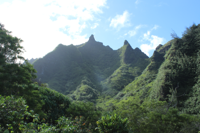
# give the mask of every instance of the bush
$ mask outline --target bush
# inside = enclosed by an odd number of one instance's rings
[[[8,130],[11,132],[20,132],[20,130],[24,130],[31,125],[34,125],[34,122],[38,121],[39,118],[37,114],[32,114],[35,113],[31,110],[32,111],[28,111],[28,107],[26,104],[25,100],[22,98],[15,98],[12,96],[6,96],[8,97],[2,96],[0,94],[0,123],[1,127],[0,131],[3,130],[3,131]]]
[[[57,121],[57,125],[54,126],[46,124],[40,125],[39,130],[40,128],[40,133],[58,133],[62,132],[67,133],[91,133],[92,129],[91,131],[91,126],[87,127],[84,121],[84,118],[82,116],[78,117],[76,117],[73,121],[72,118],[67,118],[63,116],[64,117],[60,117]]]
[[[128,133],[127,122],[128,122],[128,118],[123,119],[119,116],[115,115],[117,114],[111,114],[113,115],[102,116],[102,118],[98,121],[97,122],[98,128],[97,128],[100,132],[101,133]]]
[[[166,133],[177,133],[181,132],[182,133],[186,133],[191,132],[191,133],[199,131],[199,121],[200,121],[199,117],[187,114],[181,113],[177,108],[171,107],[165,102],[160,101],[156,102],[152,101],[148,103],[144,103],[143,105],[139,105],[131,103],[124,103],[120,110],[117,112],[121,112],[121,116],[124,117],[128,117],[129,119],[128,123],[129,131],[132,132],[136,133],[140,132],[145,133],[155,133],[159,132]]]

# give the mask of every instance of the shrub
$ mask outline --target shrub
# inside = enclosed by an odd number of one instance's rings
[[[1,127],[0,132],[1,130],[5,131],[8,130],[11,132],[19,132],[24,130],[28,128],[26,127],[33,127],[34,124],[35,126],[35,122],[37,122],[39,118],[37,114],[33,114],[35,113],[31,110],[32,111],[28,111],[28,107],[26,104],[25,100],[22,98],[16,98],[12,96],[1,96],[0,94],[0,123]]]
[[[76,117],[73,121],[72,118],[67,118],[63,116],[64,117],[60,117],[57,121],[57,125],[54,126],[46,124],[40,125],[39,130],[40,128],[40,133],[58,133],[62,132],[67,133],[88,133],[92,132],[91,127],[87,127],[84,121],[84,118],[82,116],[78,117]]]
[[[128,122],[128,118],[123,119],[119,116],[115,115],[117,114],[111,114],[113,115],[102,116],[102,118],[98,121],[97,122],[98,128],[97,128],[100,132],[101,133],[128,133],[127,122]]]

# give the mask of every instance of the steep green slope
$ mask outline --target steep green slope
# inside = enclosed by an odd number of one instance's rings
[[[79,85],[83,85],[80,82],[86,78],[90,80],[97,87],[95,88],[97,91],[101,91],[100,81],[105,78],[117,68],[119,63],[118,63],[113,55],[114,55],[112,52],[113,50],[104,46],[103,45],[103,44],[95,41],[93,35],[92,35],[87,43],[77,46],[77,47],[73,45],[67,46],[65,46],[61,44],[57,46],[55,50],[48,54],[43,58],[38,60],[34,63],[34,67],[37,71],[38,80],[39,79],[41,79],[41,81],[49,84],[49,87],[62,93],[67,94],[71,94],[76,90]]]
[[[149,58],[142,52],[137,48],[136,49],[132,49],[132,48],[128,42],[125,39],[124,46],[120,48],[117,52],[120,58],[120,61],[121,65],[118,69],[114,71],[114,73],[105,80],[102,82],[104,94],[112,96],[116,95],[119,91],[123,89],[124,87],[135,79],[135,77],[139,76],[149,63]]]
[[[107,107],[109,108],[113,106],[122,106],[123,103],[127,101],[131,101],[129,102],[134,103],[140,104],[147,98],[149,97],[149,92],[151,92],[153,83],[158,73],[158,70],[160,66],[164,61],[164,56],[167,50],[171,47],[171,43],[174,41],[172,40],[170,41],[164,45],[159,45],[154,52],[153,56],[150,58],[150,62],[149,64],[144,70],[141,75],[137,77],[131,82],[126,86],[125,86],[123,90],[119,92],[118,93],[114,98],[108,97],[107,99],[104,97],[100,97],[102,98],[98,99],[98,105],[103,107]]]
[[[103,43],[99,42],[96,42],[93,35],[91,35],[88,42],[79,47],[78,48],[87,62],[87,64],[92,64],[93,68],[92,68],[97,80],[100,81],[101,81],[108,77],[109,76],[120,66],[118,54],[108,46],[104,46]]]
[[[114,96],[116,94],[125,86],[129,83],[133,81],[135,77],[139,76],[143,70],[148,65],[149,61],[147,56],[137,48],[136,49],[132,49],[129,43],[125,40],[124,46],[117,50],[112,50],[109,46],[105,46],[100,42],[95,41],[94,37],[92,34],[87,42],[77,46],[72,45],[66,46],[61,44],[56,47],[54,51],[51,52],[42,58],[34,62],[34,67],[37,71],[38,78],[41,82],[48,83],[49,87],[64,94],[68,95],[74,100],[80,100],[93,101],[102,91],[108,91],[105,94]],[[117,92],[110,92],[114,89]]]
[[[88,101],[92,102],[96,102],[97,97],[98,99],[99,93],[97,90],[96,86],[87,78],[86,78],[82,80],[81,83],[73,93],[73,94],[69,96],[73,99],[71,100],[81,101],[88,102]]]
[[[68,93],[75,87],[76,87],[77,82],[80,82],[81,80],[82,75],[86,74],[90,72],[89,66],[86,66],[83,61],[85,61],[84,60],[81,55],[81,54],[76,47],[72,45],[68,46],[65,46],[61,44],[56,47],[56,49],[41,59],[39,59],[33,64],[35,69],[37,70],[37,75],[39,79],[41,79],[42,82],[50,84],[49,85],[49,87],[54,89],[60,92],[64,93]],[[87,69],[81,70],[84,68],[89,68]],[[67,87],[67,92],[65,92],[65,91]],[[74,79],[73,81],[70,79]]]
[[[176,95],[176,99],[175,105],[176,103],[179,108],[179,109],[184,111],[188,113],[199,113],[199,107],[200,109],[198,94],[199,69],[199,63],[200,37],[200,25],[196,25],[194,24],[189,28],[185,31],[182,38],[175,38],[175,40],[171,48],[167,53],[165,56],[166,59],[165,64],[162,65],[159,70],[159,76],[156,78],[155,83],[153,86],[154,89],[151,94],[150,97],[154,99],[157,98],[163,100],[167,98],[169,93],[171,95],[172,91],[175,97]]]
[[[199,84],[200,79],[199,76],[200,69],[199,65],[200,55],[200,24],[196,25],[194,24],[184,32],[182,39],[177,37],[167,43],[163,46],[159,45],[151,58],[151,62],[139,77],[136,78],[133,82],[129,84],[113,98],[107,100],[104,104],[99,104],[100,106],[109,107],[120,107],[124,102],[128,102],[139,104],[149,102],[153,100],[166,101],[173,107],[177,106],[179,110],[188,113],[198,114],[200,109]],[[103,102],[99,100],[98,103]]]

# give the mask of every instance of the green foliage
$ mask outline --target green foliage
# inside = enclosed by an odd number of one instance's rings
[[[16,132],[20,132],[20,130],[24,130],[24,127],[27,127],[34,123],[34,122],[38,121],[39,118],[37,114],[34,114],[33,110],[29,111],[28,112],[28,107],[26,104],[25,100],[22,98],[16,98],[13,96],[6,96],[8,97],[2,96],[0,94],[0,122],[1,128],[6,131],[7,128],[10,131]]]
[[[45,119],[44,121],[49,123],[40,125],[39,124],[40,132],[56,132],[54,133],[61,132],[84,132],[82,133],[89,132],[97,132],[94,130],[97,125],[96,126],[96,121],[100,118],[101,114],[101,112],[97,110],[93,103],[75,102],[74,102],[69,105],[69,107],[65,110],[65,114],[60,113],[57,115],[61,116],[52,124]]]
[[[20,44],[22,41],[22,40],[16,37],[11,36],[11,32],[5,29],[3,24],[0,23],[0,37],[1,35],[0,44],[0,59],[1,57],[0,63],[2,67],[4,63],[5,65],[5,62],[11,64],[15,63],[16,59],[25,59],[22,57],[18,55],[23,51],[22,47],[23,48]]]
[[[200,76],[199,77],[200,69],[199,65],[200,57],[200,52],[198,52],[197,55],[196,66],[197,64],[196,74],[199,76],[196,76],[196,80],[197,80],[193,87],[190,88],[190,91],[188,95],[187,94],[188,98],[184,103],[184,106],[182,108],[183,111],[187,113],[194,114],[199,114],[200,104],[199,105],[200,101]]]
[[[62,114],[62,112],[55,112],[55,111],[51,109],[50,111],[54,111],[55,115],[55,116],[50,115],[47,113],[48,118],[46,120],[45,118],[39,119],[38,115],[37,114],[33,114],[33,111],[28,112],[28,107],[25,103],[25,102],[26,101],[21,98],[16,99],[16,98],[8,96],[6,97],[1,96],[0,99],[0,114],[1,112],[0,120],[1,130],[2,128],[5,132],[5,129],[9,129],[11,131],[18,132],[22,131],[23,132],[59,132],[63,131],[66,132],[70,132],[76,130],[76,132],[87,132],[92,131],[96,127],[96,123],[95,123],[98,119],[100,115],[100,112],[96,112],[92,103],[90,104],[80,104],[72,104],[68,110],[65,112],[71,114],[75,120],[72,120],[72,118],[67,118],[63,116],[66,115],[67,117],[67,114]],[[55,121],[52,126],[53,117],[54,119],[56,115],[59,119]],[[80,115],[80,118],[76,117]],[[44,122],[48,124],[40,123]],[[61,108],[60,108],[58,109],[65,110]],[[54,100],[51,101],[54,102]],[[57,108],[59,107],[54,107]]]
[[[183,34],[182,40],[179,41],[183,43],[178,43],[177,48],[179,48],[182,52],[188,56],[195,56],[199,50],[200,46],[200,34],[199,36],[200,30],[200,24],[196,25],[194,23],[191,27],[187,28]]]
[[[107,79],[102,82],[103,90],[104,91],[103,94],[108,95],[114,96],[120,91],[127,85],[135,79],[135,77],[138,77],[146,67],[149,63],[149,61],[146,55],[139,50],[138,48],[135,49],[134,50],[126,40],[124,43],[124,46],[117,50],[118,54],[120,58],[121,66],[113,72],[114,73],[107,78]]]
[[[98,128],[97,128],[100,132],[101,133],[128,133],[127,122],[128,122],[128,118],[123,119],[119,116],[116,114],[111,114],[113,115],[102,116],[102,118],[101,119],[97,121]]]
[[[144,102],[142,106],[130,102],[124,103],[122,107],[118,109],[120,113],[123,117],[128,117],[129,119],[128,125],[130,133],[131,132],[154,133],[157,132],[169,133],[181,132],[185,133],[190,132],[195,132],[199,131],[198,126],[194,126],[197,124],[198,125],[200,119],[198,117],[180,113],[177,108],[168,107],[170,106],[166,102],[162,102],[160,101],[158,102],[152,101],[150,102],[146,102],[145,104]]]
[[[69,116],[69,114],[67,114],[66,109],[68,109],[71,103],[68,98],[64,95],[48,88],[44,87],[40,87],[39,91],[41,96],[41,99],[44,103],[41,110],[46,114],[41,116],[43,118],[45,118],[45,122],[49,123],[50,124],[55,124],[55,119],[56,121],[59,117],[67,115]]]
[[[167,113],[165,114],[158,112],[150,112],[147,114],[147,118],[146,120],[141,122],[141,125],[143,125],[140,130],[144,129],[143,130],[142,132],[146,132],[150,133],[159,132],[167,133],[172,132],[186,132],[185,130],[181,131],[181,129],[183,129],[186,124],[191,125],[193,124],[191,122],[193,121],[191,117],[190,119],[190,116],[185,114],[179,114],[179,113],[178,109],[169,109]],[[188,133],[188,130],[187,131]]]
[[[141,58],[136,60],[138,61],[136,62],[132,62],[132,64],[126,64],[122,65],[110,76],[104,81],[102,83],[103,88],[104,92],[102,93],[109,95],[114,96],[120,91],[127,85],[133,81],[134,81],[135,78],[142,74],[142,72],[149,63],[149,60],[146,60]]]
[[[91,123],[92,128],[95,128],[96,126],[96,122],[101,116],[101,110],[98,110],[94,104],[90,102],[82,102],[76,101],[78,102],[72,102],[74,103],[70,105],[70,107],[65,111],[68,113],[74,118],[77,116],[83,116],[85,119],[85,123],[87,126]]]
[[[24,61],[24,58],[19,55],[23,52],[23,47],[19,44],[23,41],[21,39],[11,36],[10,32],[6,30],[2,24],[0,24],[0,87],[1,85],[0,94],[2,95],[6,95],[6,96],[10,95],[14,95],[17,97],[23,97],[26,101],[30,108],[28,109],[34,109],[37,113],[42,114],[40,110],[43,103],[39,100],[40,95],[39,94],[38,89],[32,82],[32,80],[36,78],[36,74],[35,76],[36,71],[31,64],[29,64],[26,60],[24,64],[18,63],[15,61]]]
[[[82,101],[89,102],[87,101],[94,102],[95,104],[97,97],[98,99],[98,95],[99,95],[95,85],[87,78],[86,78],[82,80],[80,85],[77,87],[76,91],[74,91],[72,95],[70,95],[73,101],[74,100]]]
[[[151,98],[159,98],[163,100],[167,99],[167,96],[171,93],[169,89],[175,88],[178,83],[179,83],[180,87],[177,91],[177,96],[181,96],[182,97],[178,97],[179,102],[178,105],[179,107],[184,108],[184,103],[189,97],[193,87],[197,81],[197,76],[198,76],[196,72],[198,67],[196,62],[197,58],[197,52],[196,50],[200,45],[199,41],[200,39],[198,32],[200,32],[199,27],[200,26],[197,26],[193,25],[190,30],[188,30],[184,33],[182,38],[175,38],[172,44],[172,46],[166,54],[165,57],[165,61],[161,66],[159,69],[159,72],[153,86],[154,89],[151,93]]]
[[[123,90],[119,92],[114,92],[114,86],[112,90],[105,91],[107,92],[110,91],[109,95],[110,94],[116,93],[117,95],[113,98],[117,100],[113,100],[112,97],[109,101],[108,99],[103,100],[102,97],[99,97],[98,102],[99,105],[105,103],[107,107],[110,103],[112,103],[118,107],[122,106],[124,101],[128,101],[129,100],[134,101],[134,103],[140,104],[144,101],[147,100],[152,90],[153,83],[157,75],[158,71],[158,69],[160,66],[164,61],[164,53],[168,50],[171,45],[170,43],[165,44],[167,45],[162,46],[154,52],[153,57],[152,55],[151,60],[147,59],[146,62],[147,63],[150,61],[150,63],[146,68],[145,67],[142,73],[141,69],[131,69],[132,67],[127,65],[127,69],[131,70],[128,72],[134,74],[138,73],[138,75],[135,75],[135,77],[133,81],[125,86]],[[131,79],[126,77],[128,76],[126,74],[122,79],[118,78],[119,79],[114,82],[113,82],[116,88],[117,88],[116,85],[121,84],[119,83],[124,84],[123,80],[129,80]],[[142,65],[145,61],[143,60],[142,60],[136,64],[139,66],[135,68],[143,68],[144,65]],[[123,74],[123,71],[122,71],[117,75],[122,74]],[[139,72],[141,72],[141,75],[139,75]],[[115,70],[118,71],[120,70]]]
[[[104,47],[102,43],[91,40],[79,46],[65,46],[60,44],[55,50],[45,56],[45,57],[34,62],[34,66],[38,71],[38,79],[36,79],[36,70],[26,60],[24,64],[15,62],[20,59],[24,61],[23,57],[19,56],[23,49],[20,44],[23,40],[11,36],[10,32],[6,30],[2,24],[0,24],[0,102],[0,132],[73,132],[140,132],[145,133],[164,132],[180,133],[196,132],[200,130],[199,126],[200,122],[199,112],[200,106],[200,69],[199,65],[200,57],[200,25],[193,25],[185,31],[182,38],[174,37],[175,38],[164,45],[159,45],[150,60],[137,48],[133,50],[126,40],[124,46],[116,51],[108,47]],[[58,92],[66,93],[75,101],[70,101],[68,97]],[[48,84],[57,91],[52,90],[48,88]],[[46,81],[47,84],[41,83]],[[112,110],[112,113],[107,113]]]
[[[96,132],[95,130],[91,128],[91,125],[87,126],[86,125],[84,121],[84,119],[81,115],[80,117],[77,117],[73,120],[72,118],[68,118],[62,117],[57,120],[57,125],[53,126],[46,124],[40,125],[39,130],[40,128],[40,133],[58,133],[62,132],[67,133],[91,133]]]
[[[19,55],[22,53],[23,47],[19,44],[23,41],[21,39],[14,37],[11,36],[9,31],[6,30],[2,24],[0,24],[0,70],[0,85],[1,87],[0,94],[5,95],[20,95],[20,94],[25,88],[25,86],[31,83],[32,79],[36,78],[35,72],[37,71],[34,68],[33,70],[33,66],[28,63],[25,64],[25,65],[18,63],[16,63],[17,59],[22,61],[25,59]]]

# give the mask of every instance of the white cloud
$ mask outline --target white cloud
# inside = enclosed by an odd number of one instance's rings
[[[149,51],[153,49],[152,48],[151,45],[146,44],[142,44],[140,47],[141,51],[144,52],[148,57],[149,55]]]
[[[94,29],[100,24],[96,23],[90,28],[92,29]]]
[[[110,27],[118,28],[119,29],[123,27],[126,27],[131,25],[129,21],[130,15],[131,14],[127,11],[124,11],[122,15],[117,15],[112,19],[111,20]]]
[[[151,35],[151,31],[157,29],[158,27],[159,26],[154,26],[152,29],[143,34],[143,41],[148,41],[148,43],[142,44],[140,46],[141,51],[142,51],[148,56],[149,56],[149,52],[152,50],[155,50],[156,48],[159,44],[163,44],[164,40],[164,38],[159,37],[155,35]]]
[[[144,33],[143,38],[145,40],[150,40],[149,35],[150,37],[150,31],[147,31],[147,33]]]
[[[136,26],[133,30],[128,31],[128,33],[124,34],[125,36],[128,35],[131,37],[136,35],[139,29],[145,26],[146,25],[140,25]]]
[[[5,28],[11,31],[13,35],[23,39],[24,41],[22,44],[27,51],[28,52],[24,53],[25,58],[40,57],[44,56],[47,53],[51,51],[60,43],[68,45],[69,44],[79,44],[87,41],[86,35],[81,35],[83,29],[87,28],[87,21],[94,21],[95,14],[102,13],[101,7],[104,7],[106,4],[106,0],[100,0],[96,1],[92,0],[74,0],[72,1],[64,0],[14,0],[10,3],[7,2],[0,5],[0,18],[1,18],[0,22],[5,25]],[[54,20],[51,20],[53,16]]]
[[[154,27],[149,30],[145,33],[143,35],[143,39],[140,41],[145,41],[146,40],[150,41],[151,39],[150,40],[150,35],[152,31],[158,29],[158,27],[160,26],[156,25]]]

